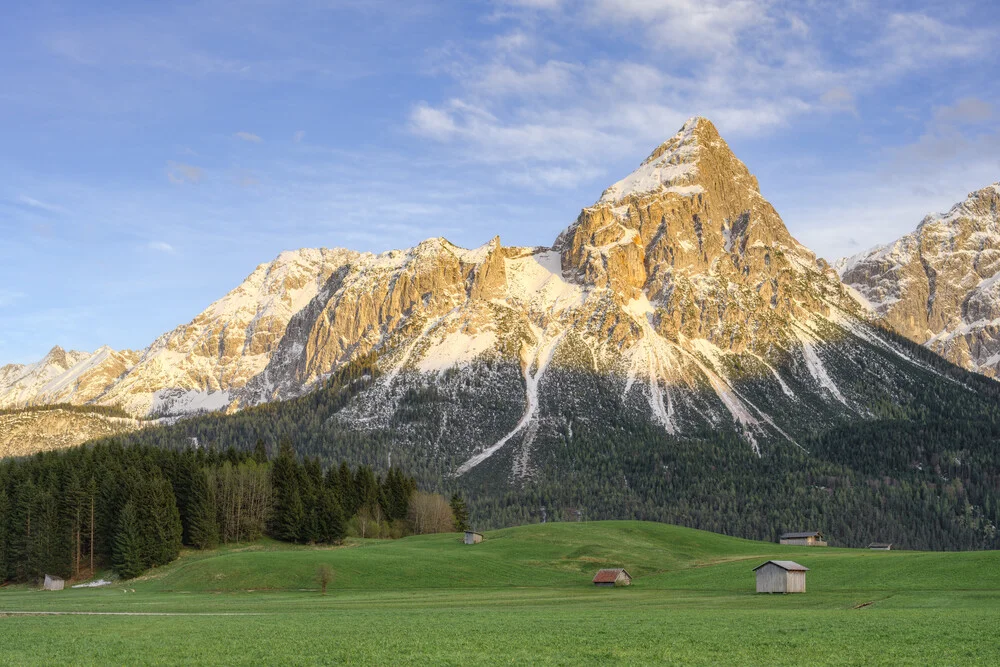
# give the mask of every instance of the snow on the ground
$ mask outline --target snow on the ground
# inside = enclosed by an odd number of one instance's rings
[[[550,250],[543,252],[505,260],[505,269],[508,291],[508,298],[547,311],[556,312],[582,304],[586,296],[585,290],[581,287],[565,280],[562,273],[560,252]]]
[[[464,331],[457,331],[446,335],[440,340],[431,345],[416,364],[418,369],[423,372],[439,372],[458,365],[469,363],[483,353],[495,348],[497,341],[496,333],[492,331],[481,331],[474,335],[470,335]]]
[[[688,120],[678,133],[662,145],[671,146],[656,158],[649,158],[638,168],[623,179],[610,186],[601,196],[599,203],[617,203],[629,195],[661,191],[674,192],[683,196],[691,196],[704,192],[703,187],[689,182],[697,173],[696,157],[700,149],[694,134],[699,119],[693,118]]]
[[[521,418],[515,427],[493,445],[471,457],[456,470],[455,476],[461,476],[487,459],[502,448],[509,440],[528,426],[535,417],[539,405],[538,394],[538,386],[555,352],[566,333],[560,332],[547,338],[547,332],[530,325],[537,343],[526,351],[522,348],[522,370],[526,387],[526,408]]]
[[[80,588],[86,588],[101,587],[106,586],[111,584],[113,582],[103,579],[92,581],[71,586],[71,588],[77,589]]]
[[[150,413],[155,414],[167,413],[166,414],[190,413],[221,410],[228,406],[231,401],[229,391],[208,391],[177,389],[162,389],[152,393]]]
[[[821,386],[827,389],[841,404],[848,405],[846,400],[828,374],[822,361],[815,348],[815,341],[810,334],[795,326],[793,329],[802,346],[804,356],[809,373],[817,382]]]

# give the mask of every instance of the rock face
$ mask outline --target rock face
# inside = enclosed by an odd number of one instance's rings
[[[8,413],[0,413],[0,458],[11,456],[26,456],[37,452],[79,445],[91,439],[115,435],[135,430],[144,426],[141,421],[93,413],[54,409],[16,411]]]
[[[735,431],[759,454],[767,441],[797,446],[796,437],[813,426],[866,415],[873,401],[904,395],[928,368],[870,326],[861,307],[831,269],[791,237],[774,208],[761,195],[756,179],[734,155],[709,120],[692,118],[630,175],[612,186],[559,236],[551,248],[502,247],[499,237],[472,251],[437,237],[410,249],[376,255],[345,250],[305,250],[282,254],[192,321],[159,338],[98,392],[93,382],[61,394],[66,401],[120,406],[137,415],[179,415],[205,409],[235,409],[313,391],[346,364],[376,358],[379,377],[335,416],[347,428],[378,431],[399,445],[428,446],[459,476],[501,464],[515,477],[531,476],[537,443],[572,440],[572,425],[601,406],[601,414],[646,421],[672,436],[722,430]],[[6,404],[46,402],[47,395],[0,378]],[[23,367],[0,377],[25,376]],[[69,365],[50,360],[53,370]]]
[[[839,261],[837,267],[843,281],[859,292],[874,311],[895,329],[915,342],[925,345],[957,364],[995,378],[1000,369],[1000,182],[972,193],[947,213],[927,216],[913,232],[891,243]]]

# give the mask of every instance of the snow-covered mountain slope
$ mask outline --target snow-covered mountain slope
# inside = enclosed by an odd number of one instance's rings
[[[927,216],[914,231],[893,242],[839,261],[836,267],[843,281],[859,292],[874,311],[898,331],[915,342],[925,345],[959,365],[995,377],[1000,368],[1000,182],[972,193],[946,213]]]
[[[105,346],[92,353],[73,351],[67,352],[56,345],[41,361],[28,365],[10,365],[0,368],[0,408],[59,403],[87,403],[101,396],[104,391],[136,363],[139,355],[132,351],[115,351]]]
[[[305,250],[282,254],[188,324],[160,337],[96,397],[68,396],[67,400],[123,407],[134,414],[183,414],[205,409],[233,409],[298,396],[319,387],[346,368],[374,360],[378,377],[335,416],[346,428],[382,433],[395,443],[431,448],[457,476],[501,466],[516,478],[533,474],[539,443],[572,438],[572,424],[618,414],[678,437],[720,430],[734,431],[757,453],[774,441],[793,448],[812,427],[866,417],[875,401],[895,401],[933,370],[890,336],[870,325],[863,309],[831,268],[791,237],[776,211],[761,195],[757,181],[705,118],[692,118],[628,177],[609,188],[546,248],[504,247],[498,237],[471,251],[435,237],[412,248],[375,255],[344,250]]]

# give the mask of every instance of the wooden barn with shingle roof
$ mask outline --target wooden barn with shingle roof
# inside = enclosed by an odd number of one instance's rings
[[[601,569],[593,579],[593,583],[597,586],[605,586],[609,587],[618,586],[627,586],[631,584],[631,577],[625,569],[621,568],[611,568],[609,569]]]
[[[806,573],[809,569],[792,561],[769,560],[753,570],[756,575],[756,592],[761,593],[806,593]]]

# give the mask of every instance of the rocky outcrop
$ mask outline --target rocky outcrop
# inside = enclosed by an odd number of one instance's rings
[[[530,475],[532,445],[543,431],[563,439],[560,429],[593,402],[601,403],[603,413],[648,420],[671,436],[734,429],[758,452],[763,441],[775,439],[796,445],[795,431],[822,418],[831,422],[866,414],[872,401],[903,396],[919,373],[933,372],[867,324],[863,310],[836,274],[790,235],[779,215],[760,193],[757,181],[706,119],[694,118],[654,151],[634,172],[609,188],[548,247],[503,247],[498,236],[477,249],[461,249],[441,237],[379,255],[342,250],[303,250],[281,254],[193,320],[156,340],[99,392],[99,382],[74,384],[63,400],[120,406],[137,415],[181,415],[203,410],[232,410],[310,392],[351,361],[376,358],[379,378],[335,417],[351,428],[386,430],[387,438],[443,448],[456,474],[467,474],[500,451],[509,455],[514,476]],[[421,395],[448,396],[433,434],[406,430]],[[986,312],[988,303],[972,300],[968,312]],[[7,369],[2,377],[23,375],[24,369]],[[108,375],[122,369],[108,361]]]
[[[106,437],[135,430],[145,425],[140,421],[95,413],[53,408],[54,409],[16,411],[0,413],[0,458],[12,456],[27,456],[37,452],[74,446],[95,438]]]
[[[839,261],[837,267],[843,281],[855,289],[870,308],[895,329],[915,342],[925,345],[959,365],[995,377],[1000,369],[1000,206],[1000,182],[972,193],[947,213],[927,216],[915,231],[891,243]]]

